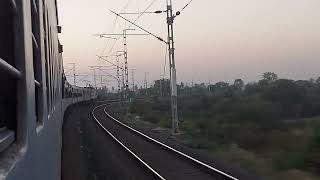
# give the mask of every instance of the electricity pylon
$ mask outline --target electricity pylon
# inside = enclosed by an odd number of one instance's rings
[[[177,87],[176,76],[175,57],[174,40],[173,33],[174,35],[173,25],[174,19],[177,15],[173,15],[172,6],[172,2],[171,0],[167,0],[167,18],[168,36],[168,40],[167,40],[169,55],[170,69],[170,73],[171,93],[171,103],[172,119],[172,123],[173,133],[179,133],[179,123],[178,118],[177,99]],[[181,13],[177,14],[178,15]]]
[[[114,14],[137,27],[150,35],[165,43],[168,45],[169,53],[170,69],[170,73],[171,95],[171,99],[172,121],[173,134],[179,133],[179,122],[178,118],[177,99],[177,87],[175,59],[174,39],[173,34],[174,34],[173,25],[174,19],[182,13],[180,12],[182,11],[194,0],[191,0],[184,6],[181,11],[176,11],[176,14],[173,14],[172,5],[172,0],[166,0],[167,4],[167,10],[165,11],[143,12],[146,13],[153,13],[158,14],[166,12],[167,13],[167,17],[168,37],[167,42],[166,42],[160,37],[154,34],[142,27],[120,15],[121,14],[138,14],[136,13],[117,13],[111,10],[110,11]]]

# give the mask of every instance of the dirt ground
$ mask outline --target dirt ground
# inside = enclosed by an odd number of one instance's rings
[[[62,180],[96,180],[100,179],[121,180],[132,180],[136,179],[140,180],[149,179],[154,179],[143,166],[128,156],[127,152],[120,150],[119,145],[114,142],[97,124],[93,119],[91,115],[91,112],[94,105],[90,103],[82,103],[70,107],[65,113],[63,129],[62,165]]]

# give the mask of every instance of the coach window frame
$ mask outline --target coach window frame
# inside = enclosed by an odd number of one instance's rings
[[[41,130],[44,124],[45,105],[44,98],[45,100],[44,94],[45,90],[43,86],[45,84],[44,63],[45,60],[43,51],[45,46],[43,42],[43,38],[44,34],[42,31],[44,30],[45,22],[43,22],[43,12],[44,6],[43,1],[39,0],[30,0],[31,8],[32,33],[33,45],[33,61],[35,88],[35,107],[36,113],[37,131],[38,133],[40,129]]]
[[[17,5],[15,1],[12,1],[11,3],[3,1],[1,3],[3,8],[1,16],[7,19],[7,21],[3,21],[2,25],[6,24],[4,28],[0,30],[1,34],[4,39],[0,48],[4,48],[0,53],[0,63],[1,75],[7,74],[6,76],[2,76],[0,80],[3,80],[6,85],[5,90],[0,91],[7,94],[0,98],[3,103],[1,103],[1,107],[2,113],[0,113],[2,117],[2,124],[0,128],[0,153],[6,149],[17,139],[15,137],[17,134],[18,118],[16,114],[18,112],[18,108],[13,102],[17,103],[18,88],[18,84],[23,78],[23,74],[20,69],[22,67],[17,66],[15,53],[16,51],[16,39],[15,34],[17,27],[15,22],[18,17],[17,10]],[[3,112],[3,108],[8,108],[6,109]],[[8,8],[5,9],[8,6],[12,6]],[[14,90],[14,92],[11,91]],[[6,101],[9,100],[9,102]],[[10,110],[10,112],[7,111]]]
[[[51,29],[49,21],[49,16],[48,18],[49,12],[48,14],[48,9],[45,10],[46,20],[46,64],[45,62],[46,70],[46,84],[47,102],[47,109],[48,119],[50,119],[52,112],[52,103],[53,105],[52,98],[52,70],[51,66],[52,58],[52,48]],[[44,0],[42,1],[45,2]]]
[[[0,64],[2,69],[11,75],[8,76],[13,76],[15,80],[15,91],[13,97],[16,98],[16,101],[14,109],[16,114],[14,118],[9,120],[14,122],[14,126],[7,129],[1,129],[0,138],[0,154],[4,151],[9,150],[12,145],[15,144],[15,147],[21,148],[26,145],[28,136],[27,137],[28,133],[27,133],[29,125],[28,119],[30,114],[29,110],[33,108],[29,108],[27,104],[31,100],[29,96],[31,95],[32,89],[28,88],[28,83],[34,83],[34,79],[32,77],[32,71],[27,71],[27,69],[31,68],[27,60],[28,58],[32,56],[32,51],[28,48],[28,44],[32,42],[31,32],[26,24],[26,16],[28,16],[27,12],[30,12],[28,8],[28,3],[21,0],[12,0],[8,1],[2,1],[3,4],[7,3],[8,7],[3,5],[3,7],[8,9],[12,14],[12,48],[13,54],[11,63],[8,63],[6,60],[0,59],[1,63]]]

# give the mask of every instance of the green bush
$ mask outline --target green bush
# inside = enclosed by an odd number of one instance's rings
[[[143,119],[146,121],[156,124],[160,122],[161,120],[161,119],[158,115],[152,114],[147,114],[143,116]]]
[[[286,151],[282,151],[280,152],[279,152],[275,155],[274,156],[272,160],[273,161],[273,165],[279,170],[298,169],[303,169],[306,165],[306,156],[305,152],[298,152]]]
[[[232,110],[234,119],[244,121],[252,121],[260,124],[261,125],[271,124],[275,121],[279,119],[280,119],[281,113],[281,106],[279,103],[275,103],[256,100],[257,101],[245,101],[237,103],[234,103],[231,109]]]

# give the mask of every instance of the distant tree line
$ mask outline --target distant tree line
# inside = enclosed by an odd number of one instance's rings
[[[259,81],[246,84],[240,79],[236,79],[232,85],[226,82],[218,82],[213,85],[196,84],[194,87],[179,87],[179,102],[182,113],[190,115],[199,113],[207,116],[233,120],[250,120],[269,121],[288,118],[311,117],[311,116],[320,115],[320,77],[316,80],[300,80],[296,81],[287,79],[279,79],[275,73],[270,72],[266,72]]]
[[[202,116],[225,120],[231,120],[254,121],[269,122],[281,119],[309,117],[320,115],[320,78],[307,80],[300,80],[280,79],[274,72],[265,72],[259,81],[245,84],[242,79],[235,79],[233,85],[222,81],[211,85],[199,84],[195,84],[191,87],[181,83],[178,87],[178,99],[179,113],[183,116]],[[140,88],[136,94],[141,96],[146,95],[154,97],[155,102],[154,109],[158,109],[162,111],[170,112],[170,82],[167,80],[159,80],[155,81],[155,85],[146,89]]]

